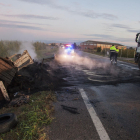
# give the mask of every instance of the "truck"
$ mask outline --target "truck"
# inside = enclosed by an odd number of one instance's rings
[[[135,58],[135,63],[138,63],[139,70],[140,68],[140,33],[137,33],[136,36],[135,40],[137,44],[135,57],[134,60]]]

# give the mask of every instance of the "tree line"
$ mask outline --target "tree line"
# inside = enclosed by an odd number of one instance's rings
[[[2,41],[1,39],[0,44],[0,57],[7,57],[11,56],[14,52],[18,52],[20,48],[21,42],[17,41]]]
[[[20,49],[20,45],[23,43],[19,41],[10,41],[4,40],[6,41],[1,40],[0,43],[0,57],[8,57],[14,54],[15,53],[17,53]],[[36,53],[37,51],[46,49],[46,44],[41,42],[35,42],[33,43],[32,43],[35,48]]]
[[[41,42],[34,42],[33,45],[35,48],[36,53],[37,51],[46,49],[46,44]]]

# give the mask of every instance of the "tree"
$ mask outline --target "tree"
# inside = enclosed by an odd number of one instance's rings
[[[131,50],[135,48],[131,47],[128,49],[132,49]]]
[[[97,47],[97,52],[101,52],[101,47]]]
[[[55,43],[51,43],[51,46],[55,46]]]

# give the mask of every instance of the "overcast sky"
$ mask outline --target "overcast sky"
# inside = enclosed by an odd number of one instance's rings
[[[45,41],[49,43],[52,42],[75,42],[77,43],[89,40],[110,42],[119,43],[128,46],[136,46],[135,39],[136,33],[140,32],[140,0],[0,0],[0,40],[12,40],[33,41],[37,40],[41,41]]]

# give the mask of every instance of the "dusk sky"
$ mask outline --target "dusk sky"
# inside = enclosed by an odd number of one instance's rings
[[[46,43],[58,42],[65,43],[74,42],[78,43],[89,40],[119,43],[123,45],[130,46],[137,46],[135,39],[136,33],[140,32],[140,0],[79,0],[19,0],[0,0],[0,40],[9,40],[32,41],[46,41]]]

